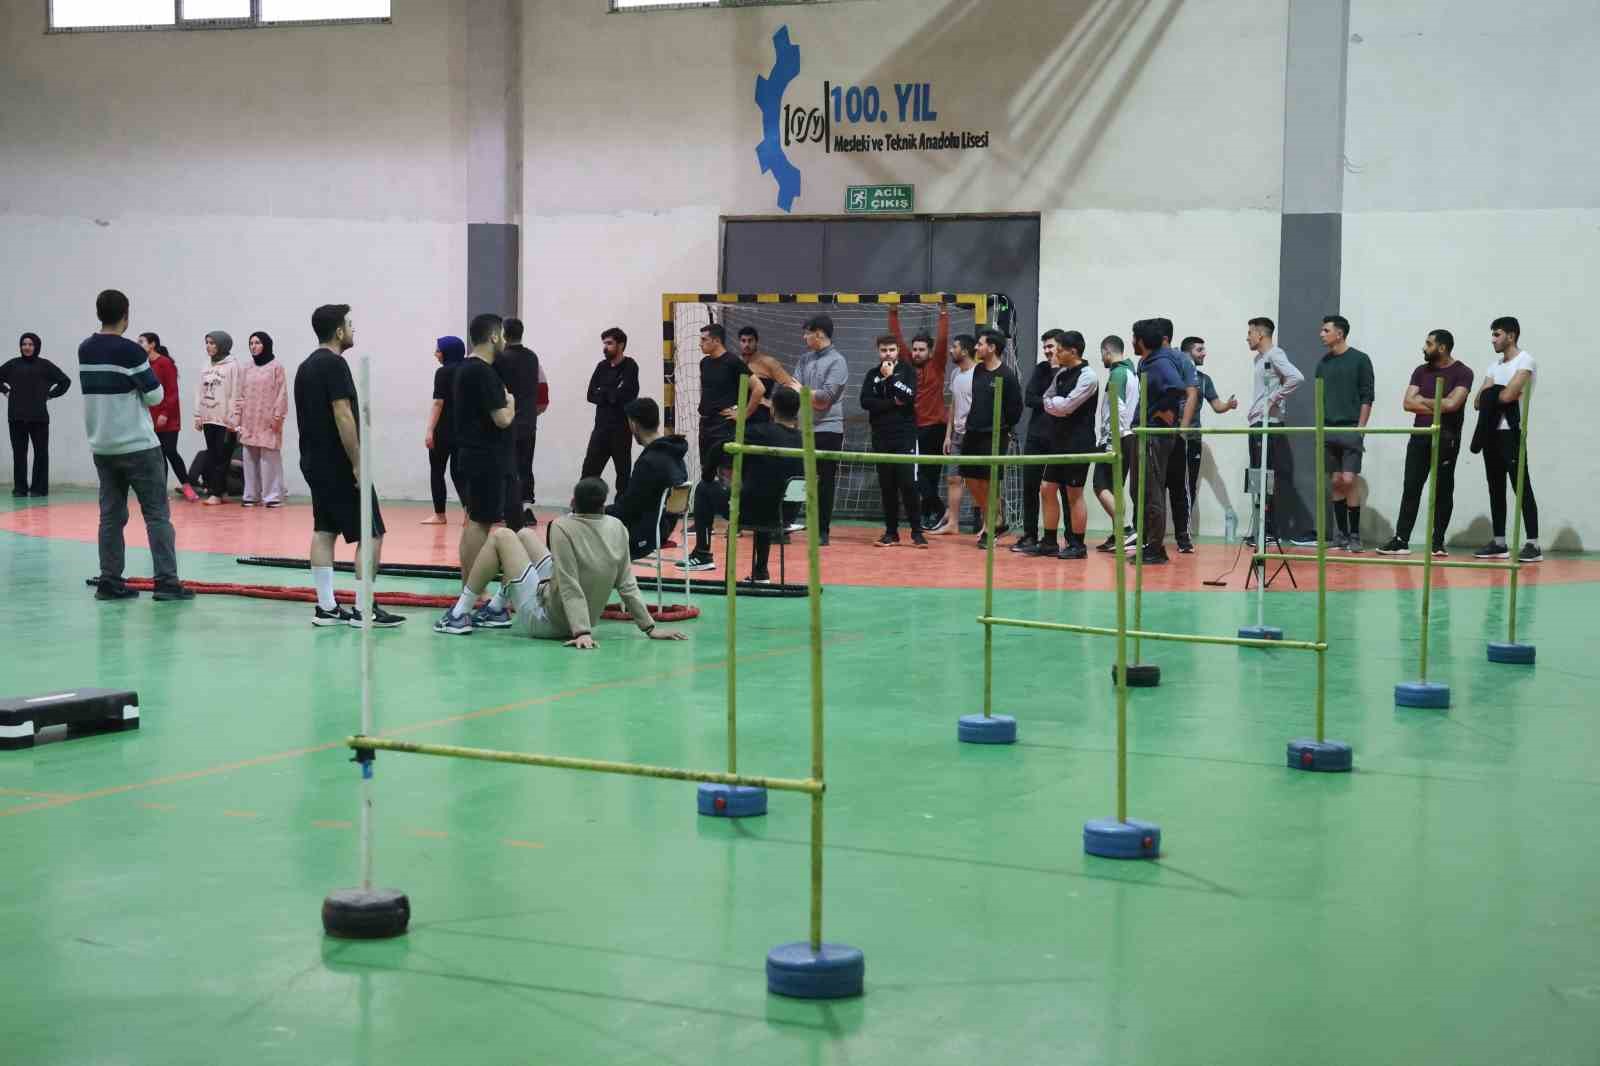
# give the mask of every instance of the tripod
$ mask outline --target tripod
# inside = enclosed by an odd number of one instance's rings
[[[1247,575],[1245,589],[1249,589],[1253,581],[1260,581],[1263,589],[1269,588],[1275,579],[1286,575],[1293,588],[1299,589],[1290,561],[1291,556],[1283,550],[1279,533],[1266,531],[1265,516],[1267,501],[1273,497],[1275,486],[1275,472],[1265,469],[1266,441],[1264,436],[1261,450],[1262,464],[1261,469],[1246,469],[1246,491],[1252,500],[1252,511],[1255,518],[1254,538],[1259,552],[1252,552],[1251,566]],[[1266,554],[1269,542],[1278,558],[1270,561],[1277,567],[1268,574],[1269,560],[1255,558],[1256,554]]]

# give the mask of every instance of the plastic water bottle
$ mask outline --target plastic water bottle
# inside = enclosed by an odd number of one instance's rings
[[[1225,512],[1224,530],[1225,542],[1233,545],[1238,539],[1238,516],[1232,508],[1228,507]]]

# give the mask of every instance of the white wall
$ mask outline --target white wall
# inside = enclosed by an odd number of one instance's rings
[[[1133,319],[1162,314],[1212,342],[1212,373],[1223,396],[1248,393],[1243,322],[1277,307],[1278,208],[1281,177],[1286,0],[1158,0],[1142,5],[1076,0],[896,0],[804,7],[609,15],[601,3],[530,0],[525,17],[524,307],[552,381],[554,404],[542,423],[536,468],[544,497],[575,479],[591,413],[581,397],[605,326],[622,325],[651,392],[660,396],[660,294],[716,288],[719,215],[779,215],[773,180],[760,173],[754,150],[762,135],[754,81],[773,67],[772,34],[785,24],[802,52],[801,74],[786,100],[808,106],[819,100],[822,82],[889,86],[898,81],[932,81],[941,128],[990,130],[988,153],[824,155],[816,145],[789,150],[804,174],[794,214],[839,214],[848,183],[914,182],[919,212],[1040,212],[1042,222],[1040,325],[1126,336]],[[1217,443],[1224,467],[1241,466],[1243,447]],[[1220,530],[1221,509],[1202,496],[1207,529]]]
[[[102,287],[122,288],[133,301],[132,331],[158,331],[178,362],[187,420],[209,330],[228,330],[245,360],[247,334],[267,330],[290,372],[315,347],[308,316],[320,302],[352,303],[360,351],[374,356],[377,477],[385,493],[425,496],[428,472],[420,445],[431,379],[434,336],[463,331],[465,319],[464,49],[456,2],[396,0],[393,26],[307,27],[203,32],[43,35],[38,3],[11,3],[0,9],[0,146],[0,238],[10,275],[0,291],[0,327],[12,337],[27,329],[44,336],[47,355],[75,377],[76,343],[94,329],[93,298]],[[52,405],[52,475],[56,483],[94,483],[76,383],[72,392]],[[285,444],[292,491],[303,491],[293,431]],[[186,457],[201,448],[201,435],[187,430],[180,446]]]
[[[1597,158],[1593,116],[1600,111],[1600,85],[1588,74],[1600,37],[1593,4],[1560,0],[1510,5],[1488,0],[1423,0],[1405,5],[1353,0],[1352,7],[1342,292],[1355,343],[1373,356],[1379,389],[1375,422],[1398,423],[1400,399],[1429,329],[1450,328],[1457,338],[1457,354],[1479,377],[1495,357],[1488,344],[1489,322],[1501,314],[1518,316],[1540,369],[1530,442],[1530,469],[1539,492],[1544,541],[1571,548],[1600,541],[1600,497],[1589,490],[1587,421],[1572,417],[1566,398],[1590,383],[1587,353],[1570,347],[1600,277],[1600,187],[1592,180]],[[1453,528],[1471,542],[1488,534],[1488,505],[1480,458],[1462,455]],[[1369,505],[1391,521],[1399,503],[1403,448],[1397,443],[1369,454]]]

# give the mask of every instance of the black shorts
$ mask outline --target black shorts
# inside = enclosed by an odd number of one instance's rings
[[[330,475],[326,472],[311,472],[302,467],[302,473],[308,483],[312,499],[314,532],[340,535],[347,543],[355,544],[361,540],[359,485],[346,471]],[[384,536],[385,529],[375,491],[372,497],[372,532],[375,537]]]
[[[1357,474],[1361,472],[1364,447],[1364,436],[1358,433],[1326,431],[1324,437],[1325,459],[1326,470],[1330,473],[1350,473]]]
[[[735,441],[736,427],[734,421],[725,419],[714,423],[702,424],[699,433],[698,442],[701,470],[728,468],[732,466],[732,457],[724,452],[723,445]]]
[[[961,439],[960,454],[965,458],[980,457],[989,457],[993,449],[994,435],[992,431],[978,431],[968,429]],[[963,464],[958,468],[962,477],[977,480],[990,480],[993,476],[989,466]]]
[[[1090,464],[1080,463],[1050,464],[1043,468],[1042,481],[1081,489],[1088,481]]]
[[[503,520],[506,512],[509,484],[513,477],[507,466],[495,456],[469,451],[459,451],[456,456],[456,468],[461,479],[464,502],[469,520],[475,523],[492,525]]]
[[[1130,478],[1137,462],[1136,437],[1130,434],[1121,438],[1121,447],[1124,483]],[[1112,490],[1113,466],[1107,462],[1095,466],[1093,478],[1093,488],[1096,493]]]

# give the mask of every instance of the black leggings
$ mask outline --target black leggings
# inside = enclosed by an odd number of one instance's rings
[[[1520,438],[1518,431],[1503,429],[1496,431],[1483,453],[1489,494],[1494,538],[1502,541],[1506,535],[1507,503],[1507,484],[1515,489]],[[1537,504],[1530,472],[1524,475],[1524,487],[1522,503],[1523,531],[1527,540],[1537,541],[1539,536]]]
[[[878,464],[876,467],[884,516],[885,531],[889,534],[898,536],[900,512],[903,505],[907,523],[914,534],[920,532],[923,526],[913,466],[900,464]],[[902,449],[884,449],[894,451]]]
[[[49,422],[9,422],[9,430],[14,462],[14,493],[25,493],[31,490],[35,495],[46,495],[48,491],[48,462]],[[30,486],[27,458],[30,442],[33,450],[32,481]]]
[[[465,504],[459,467],[453,456],[453,449],[448,445],[429,448],[430,481],[434,510],[436,514],[444,515],[446,511],[447,497],[445,475],[448,464],[451,482],[454,486],[457,499]]]
[[[158,431],[157,435],[165,461],[169,464],[180,486],[187,486],[191,485],[189,472],[178,452],[177,447],[179,432],[175,431]]]
[[[227,494],[228,473],[237,437],[224,426],[206,424],[202,426],[206,447],[205,485],[208,494],[220,498],[225,498]]]

